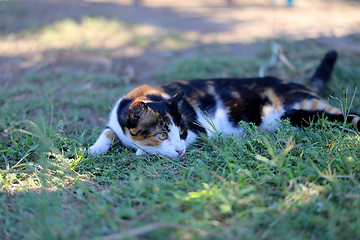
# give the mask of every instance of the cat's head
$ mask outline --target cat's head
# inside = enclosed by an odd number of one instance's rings
[[[183,155],[186,149],[185,140],[187,136],[187,130],[182,119],[181,115],[178,111],[178,105],[184,93],[180,93],[171,98],[158,101],[152,101],[146,102],[137,100],[132,103],[129,108],[129,112],[126,119],[126,126],[128,134],[132,141],[138,149],[137,154],[145,152],[152,154],[160,154],[169,157],[178,157]]]

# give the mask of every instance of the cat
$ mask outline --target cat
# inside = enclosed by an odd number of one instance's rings
[[[212,138],[214,134],[213,128],[226,135],[242,136],[244,129],[238,126],[239,121],[252,122],[261,129],[274,132],[281,125],[277,119],[289,119],[294,126],[306,126],[310,122],[325,116],[332,121],[346,121],[341,110],[330,105],[320,97],[331,74],[338,55],[336,51],[332,50],[327,52],[311,79],[308,87],[298,84],[285,81],[274,77],[254,78],[232,78],[178,81],[160,86],[143,85],[134,89],[118,100],[111,112],[107,126],[89,150],[91,155],[103,154],[108,151],[114,141],[118,140],[125,146],[135,149],[137,155],[146,154],[160,154],[171,158],[183,156],[188,146],[197,140],[198,134],[205,134]],[[346,120],[352,123],[359,131],[360,127],[360,116],[349,115]]]

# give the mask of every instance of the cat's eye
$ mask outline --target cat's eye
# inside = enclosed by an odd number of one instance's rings
[[[157,134],[157,136],[160,140],[164,140],[167,139],[168,136],[166,132],[162,132],[162,133]]]
[[[179,135],[180,133],[180,136],[184,134],[185,130],[184,128],[180,128]]]

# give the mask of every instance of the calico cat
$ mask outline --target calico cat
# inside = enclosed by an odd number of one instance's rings
[[[110,147],[113,141],[117,139],[125,146],[135,149],[137,155],[146,153],[153,154],[161,154],[168,157],[180,157],[184,154],[188,145],[196,141],[198,135],[202,133],[211,137],[213,133],[213,126],[219,132],[228,135],[241,136],[244,130],[237,125],[241,121],[251,122],[255,124],[261,129],[272,131],[281,126],[277,119],[289,119],[292,124],[298,126],[306,126],[309,122],[320,118],[324,115],[331,121],[344,121],[345,118],[341,110],[330,105],[320,97],[329,78],[337,58],[337,51],[329,51],[322,60],[310,82],[309,87],[281,80],[274,77],[213,79],[184,81],[178,81],[160,86],[142,85],[129,92],[118,101],[110,114],[107,126],[94,144],[90,148],[90,154],[93,155],[105,153]],[[360,116],[348,116],[346,120],[353,123],[356,129],[360,129]]]

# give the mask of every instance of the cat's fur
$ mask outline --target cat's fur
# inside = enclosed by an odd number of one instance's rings
[[[330,120],[344,121],[345,119],[341,110],[330,105],[324,100],[319,97],[324,89],[326,83],[329,78],[337,58],[337,52],[329,51],[323,59],[311,80],[309,87],[271,77],[242,79],[240,78],[179,81],[160,86],[143,85],[132,90],[118,101],[110,114],[109,121],[105,129],[94,144],[89,148],[92,155],[105,153],[115,139],[119,139],[122,144],[128,147],[136,149],[138,155],[145,153],[160,154],[170,157],[178,157],[184,154],[188,145],[194,142],[200,133],[207,134],[210,138],[213,134],[213,128],[209,122],[213,123],[217,131],[227,135],[241,136],[243,131],[238,125],[239,121],[253,122],[261,129],[272,131],[281,126],[277,119],[289,119],[292,124],[299,126],[303,126],[325,115]],[[348,116],[346,120],[353,123],[356,128],[360,129],[360,117],[356,116]]]

